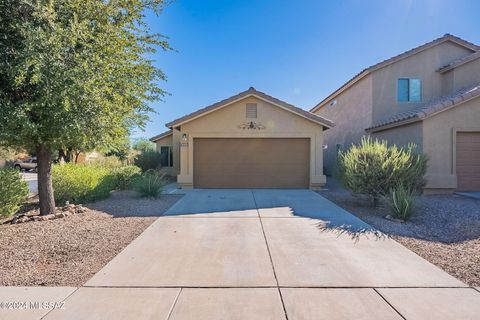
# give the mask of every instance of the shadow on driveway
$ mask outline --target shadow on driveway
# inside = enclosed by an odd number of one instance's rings
[[[353,240],[357,241],[362,237],[382,239],[385,235],[340,207],[310,190],[288,189],[195,189],[186,191],[185,198],[167,211],[163,216],[192,217],[240,217],[249,218],[258,216],[263,219],[274,218],[310,218],[317,226],[320,231],[350,236]]]

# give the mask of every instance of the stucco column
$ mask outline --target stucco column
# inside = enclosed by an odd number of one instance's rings
[[[315,160],[314,165],[312,169],[311,175],[310,188],[314,190],[319,190],[325,185],[326,181],[326,177],[323,172],[323,130],[322,132],[317,133],[312,144],[313,148],[311,152]]]
[[[193,187],[193,177],[191,172],[189,172],[189,157],[190,155],[189,148],[190,150],[189,143],[191,143],[189,138],[186,134],[182,133],[181,135],[180,144],[180,173],[177,177],[177,181],[182,188],[189,188]]]

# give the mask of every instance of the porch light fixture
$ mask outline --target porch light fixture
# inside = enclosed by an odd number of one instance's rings
[[[181,137],[181,141],[180,143],[181,147],[188,147],[188,138],[186,133],[183,133]]]

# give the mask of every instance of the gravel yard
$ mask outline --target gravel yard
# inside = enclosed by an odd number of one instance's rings
[[[389,235],[408,248],[432,263],[471,286],[480,286],[480,200],[472,199],[454,195],[446,195],[424,196],[420,197],[416,214],[410,221],[404,223],[388,220],[383,217],[388,214],[386,208],[372,208],[367,200],[350,195],[351,193],[339,187],[338,183],[334,181],[327,185],[328,190],[318,191],[321,195],[334,202],[376,228]]]
[[[55,220],[32,222],[13,225],[0,225],[0,286],[78,286],[82,285],[133,240],[161,214],[182,197],[178,195],[165,195],[158,199],[150,200],[136,198],[130,192],[114,193],[111,198],[85,206],[89,208],[86,213],[82,213]]]

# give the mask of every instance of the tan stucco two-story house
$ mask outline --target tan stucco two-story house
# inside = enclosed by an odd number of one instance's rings
[[[456,191],[480,191],[480,47],[457,37],[448,34],[442,37],[367,68],[348,81],[311,109],[311,112],[335,122],[335,127],[325,132],[324,138],[325,148],[325,166],[331,173],[336,165],[338,150],[360,141],[361,137],[365,135],[387,140],[391,144],[404,145],[415,142],[418,151],[426,154],[429,158],[426,180],[425,193],[440,193]]]
[[[166,124],[169,130],[150,139],[157,144],[157,149],[162,155],[162,167],[172,175],[177,177],[177,181],[182,187],[213,188],[319,188],[325,184],[326,178],[323,172],[323,136],[325,130],[333,127],[333,123],[322,117],[299,108],[254,89],[250,88],[245,91]]]

